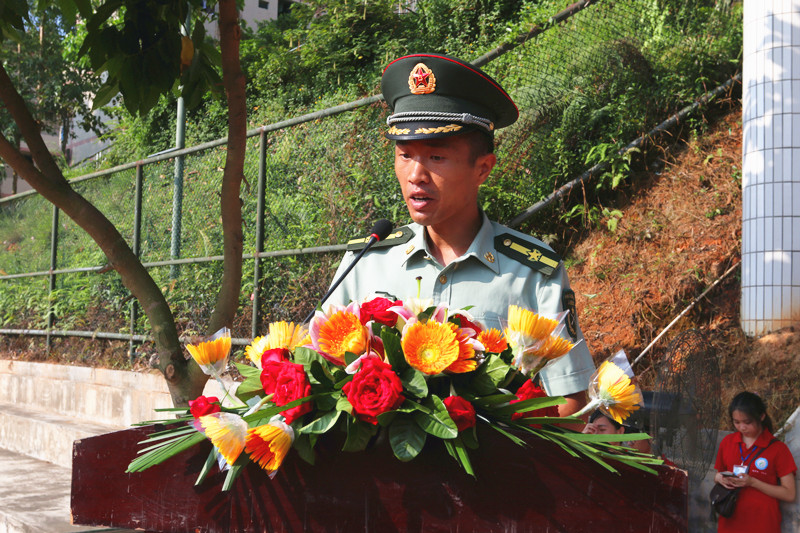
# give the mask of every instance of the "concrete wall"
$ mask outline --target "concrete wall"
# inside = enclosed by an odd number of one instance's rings
[[[156,408],[173,407],[165,381],[159,372],[134,372],[4,360],[0,360],[0,390],[4,392],[0,399],[0,448],[71,468],[73,441],[83,438],[126,428],[135,423],[149,420],[169,418],[169,413],[155,413]],[[212,380],[207,383],[205,394],[221,398],[225,395],[219,384]]]

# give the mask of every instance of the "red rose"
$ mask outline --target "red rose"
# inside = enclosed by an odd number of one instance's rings
[[[290,353],[288,349],[282,348],[276,348],[270,349],[264,351],[261,357],[262,369],[266,363],[271,362],[279,362],[286,361],[290,359]]]
[[[516,391],[517,400],[513,400],[508,403],[513,404],[521,401],[533,398],[547,397],[546,391],[539,387],[531,380],[528,380]],[[516,420],[521,418],[534,417],[559,417],[557,406],[551,406],[544,408],[522,413],[512,413],[512,420]],[[533,427],[539,428],[542,425],[536,424],[529,424]]]
[[[460,314],[456,314],[455,317],[457,317],[459,322],[462,329],[468,328],[474,330],[473,338],[478,336],[477,335],[482,332],[482,328],[477,324],[467,319],[464,315]]]
[[[222,411],[218,397],[206,397],[201,395],[196,399],[188,402],[192,416],[196,418]]]
[[[359,419],[377,425],[377,415],[395,409],[403,403],[402,384],[399,378],[388,364],[375,357],[367,357],[362,360],[360,371],[354,375],[353,379],[344,385],[343,390]]]
[[[365,325],[371,320],[373,320],[384,325],[391,327],[395,326],[398,317],[396,313],[387,310],[391,307],[403,305],[402,301],[393,301],[386,298],[378,297],[360,305],[360,322]]]
[[[266,394],[274,394],[272,401],[276,405],[281,406],[296,400],[307,397],[311,391],[311,387],[302,365],[293,363],[289,361],[270,361],[265,364],[261,374],[261,382]],[[312,410],[312,402],[306,402],[282,412],[286,419],[286,423],[289,424]]]
[[[260,376],[260,380],[265,393],[270,394],[274,393],[276,389],[277,379],[283,365],[284,361],[266,361],[262,363],[262,371]]]
[[[442,400],[450,416],[456,424],[457,428],[459,432],[472,427],[476,425],[476,414],[474,408],[470,402],[462,397],[458,396],[450,396]]]

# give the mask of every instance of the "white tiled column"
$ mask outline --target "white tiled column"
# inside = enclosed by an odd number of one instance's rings
[[[743,206],[741,322],[743,330],[750,335],[760,335],[800,322],[800,0],[744,0],[743,99]]]

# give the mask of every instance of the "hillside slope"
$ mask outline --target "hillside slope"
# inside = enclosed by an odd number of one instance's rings
[[[652,340],[700,294],[741,258],[741,108],[736,105],[712,121],[706,133],[680,142],[665,152],[653,171],[634,173],[627,189],[620,192],[612,205],[605,206],[623,213],[613,233],[600,221],[599,227],[574,237],[568,260],[574,263],[568,271],[577,298],[580,321],[586,340],[598,362],[622,348],[633,361]],[[800,403],[800,392],[796,386],[800,374],[800,337],[793,327],[758,339],[746,338],[739,326],[740,274],[738,266],[683,316],[633,368],[644,387],[652,386],[671,340],[687,329],[700,328],[717,351],[721,373],[723,411],[734,394],[747,388],[763,395],[776,423],[781,424]],[[725,414],[720,427],[728,425]]]

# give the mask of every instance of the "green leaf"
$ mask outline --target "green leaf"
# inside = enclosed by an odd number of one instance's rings
[[[616,434],[589,434],[578,433],[569,435],[573,441],[596,443],[609,443],[620,442],[620,435]],[[624,436],[625,440],[642,440],[651,438],[645,433],[636,433],[634,434],[625,434]]]
[[[509,416],[516,412],[522,413],[544,408],[557,405],[565,404],[567,402],[563,397],[557,396],[555,397],[547,397],[533,398],[521,401],[494,409],[494,413],[499,416]]]
[[[342,412],[339,410],[334,410],[326,413],[300,429],[299,433],[310,433],[321,434],[326,432],[334,426],[338,420]]]
[[[306,370],[310,369],[312,362],[316,361],[323,365],[327,366],[327,361],[317,352],[309,348],[302,347],[294,348],[293,355],[293,359],[295,363],[303,365]]]
[[[240,475],[243,468],[246,464],[246,461],[242,461],[241,456],[229,469],[221,489],[223,491],[228,491],[232,487],[233,483],[238,477]]]
[[[471,465],[466,449],[460,439],[458,438],[453,440],[444,441],[447,451],[459,464],[467,473],[473,477],[475,477],[474,471]]]
[[[235,392],[236,397],[245,402],[249,399],[255,396],[265,394],[260,379],[257,380],[252,378],[249,378],[240,383]]]
[[[430,414],[421,411],[417,411],[412,415],[414,420],[425,432],[442,439],[452,439],[458,436],[458,430],[456,424],[449,415],[441,399],[436,396],[431,396],[434,406],[434,408]]]
[[[119,88],[118,84],[109,80],[98,89],[92,104],[92,109],[96,110],[104,106],[114,97],[119,93]]]
[[[356,360],[357,360],[359,356],[351,352],[346,351],[344,355],[346,365],[350,365],[351,364]]]
[[[312,465],[315,463],[315,456],[313,448],[316,441],[316,435],[313,435],[301,433],[297,433],[293,443],[293,447],[297,452],[301,459]]]
[[[399,374],[407,368],[410,368],[403,354],[401,342],[399,335],[396,330],[388,328],[384,328],[381,333],[381,338],[384,344],[384,350],[388,360],[394,371]]]
[[[425,444],[426,438],[426,433],[415,423],[413,419],[403,416],[398,416],[389,427],[389,440],[395,456],[400,460],[406,462],[411,460],[419,454]]]
[[[306,372],[314,379],[310,380],[312,384],[318,384],[331,389],[334,385],[332,377],[326,370],[326,369],[321,362],[316,360],[311,362]]]
[[[472,385],[471,387],[476,394],[481,395],[492,394],[503,381],[509,370],[509,366],[499,357],[495,355],[491,355],[487,359],[476,371],[472,373]]]
[[[203,482],[213,466],[217,463],[216,457],[217,453],[215,448],[212,448],[207,458],[195,483],[195,486],[199,486]]]
[[[246,379],[249,378],[254,378],[260,380],[261,370],[249,364],[235,363],[235,365],[240,374]]]
[[[139,472],[161,463],[183,451],[205,440],[205,436],[201,433],[195,431],[193,434],[181,436],[173,440],[164,442],[156,448],[152,449],[141,455],[132,461],[127,468],[126,473]]]
[[[363,451],[367,446],[370,440],[378,430],[378,427],[359,421],[352,417],[348,417],[347,422],[347,435],[342,451],[354,452]]]
[[[427,382],[425,378],[425,374],[411,367],[407,367],[400,375],[401,380],[406,390],[413,395],[419,398],[425,398],[428,394],[428,389]]]
[[[337,410],[346,412],[352,415],[353,413],[353,409],[352,405],[347,398],[342,394],[338,399],[336,405]]]

